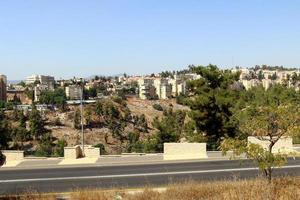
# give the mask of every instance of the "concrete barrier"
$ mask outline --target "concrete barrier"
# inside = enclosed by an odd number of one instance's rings
[[[292,138],[290,137],[282,137],[277,141],[273,147],[272,152],[273,153],[292,153],[296,151],[294,149],[293,146]],[[269,137],[264,136],[264,137],[259,138],[254,136],[250,136],[249,138],[248,136],[248,143],[258,144],[262,146],[263,148],[267,150],[270,143],[268,140]]]
[[[200,159],[207,158],[206,145],[206,143],[164,143],[164,160],[179,160],[196,159]]]
[[[91,164],[96,163],[100,157],[100,148],[97,148],[90,146],[85,145],[84,148],[84,153],[82,150],[82,146],[78,145],[74,147],[65,147],[64,150],[64,159],[58,164],[61,165],[72,165]]]
[[[99,158],[100,156],[100,148],[98,148],[87,145],[84,146],[84,153],[82,150],[82,146],[78,145],[77,146],[71,147],[65,147],[64,150],[64,159],[76,159],[84,157],[89,158]]]
[[[85,145],[84,150],[85,157],[90,158],[99,158],[100,156],[100,148],[98,148],[90,146],[86,146]]]
[[[81,148],[78,144],[77,146],[71,147],[65,147],[64,150],[64,159],[77,159],[83,157]]]
[[[2,152],[5,156],[6,158],[5,162],[4,167],[6,166],[7,167],[12,167],[17,165],[24,160],[24,151],[10,150],[2,150]]]

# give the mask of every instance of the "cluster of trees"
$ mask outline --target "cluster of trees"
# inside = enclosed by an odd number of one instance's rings
[[[94,105],[89,105],[85,106],[83,113],[84,119],[83,118],[84,128],[108,128],[111,132],[114,137],[121,141],[121,143],[126,145],[128,142],[127,148],[131,149],[132,143],[134,143],[138,140],[132,138],[139,138],[140,133],[147,133],[149,129],[147,120],[144,114],[140,115],[136,115],[132,114],[126,103],[121,97],[116,97],[112,99],[106,99],[100,100]],[[74,128],[81,129],[80,123],[81,125],[80,111],[81,110],[77,109],[74,114]],[[108,137],[107,132],[105,136],[106,143],[108,142],[107,139]],[[130,127],[130,129],[126,130],[126,127]],[[134,133],[137,136],[133,137]],[[132,132],[127,130],[134,130]]]
[[[63,110],[67,109],[66,108],[66,100],[67,100],[64,89],[60,88],[58,88],[53,91],[50,90],[42,91],[40,95],[39,102],[43,104],[47,104],[54,105]]]
[[[151,143],[151,149],[146,145],[147,149],[151,151],[162,152],[163,150],[163,144],[166,142],[178,142],[182,135],[184,130],[184,125],[186,117],[186,112],[180,110],[174,111],[171,107],[163,111],[163,116],[161,119],[157,117],[155,118],[154,119],[152,123],[153,127],[157,130],[154,135],[150,139]]]
[[[63,148],[62,142],[66,147],[65,141],[58,141],[57,144],[54,143],[55,139],[51,135],[51,131],[45,128],[46,123],[38,110],[33,109],[27,117],[22,111],[13,110],[12,116],[8,117],[2,109],[0,112],[0,149],[10,149],[27,150],[24,146],[24,142],[34,141],[38,142],[37,149],[32,152],[27,152],[40,156],[52,156],[50,155],[63,156]]]
[[[184,137],[190,141],[197,140],[202,140],[207,142],[209,149],[221,149],[225,153],[230,150],[233,151],[235,156],[244,154],[249,158],[253,159],[271,182],[272,171],[275,166],[281,166],[286,163],[287,154],[278,153],[274,154],[272,150],[277,141],[286,136],[291,136],[295,138],[299,138],[300,126],[300,108],[297,103],[300,101],[300,92],[293,88],[289,88],[285,85],[275,85],[266,90],[261,86],[255,87],[249,90],[233,86],[237,84],[239,74],[234,74],[226,70],[220,70],[215,65],[192,67],[191,69],[203,78],[189,82],[189,93],[188,97],[179,100],[192,109],[187,113],[190,120],[185,124]],[[269,142],[269,147],[265,149],[258,145],[247,143],[248,136],[256,136],[258,139]]]

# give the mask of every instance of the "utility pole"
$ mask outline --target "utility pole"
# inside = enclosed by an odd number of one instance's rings
[[[82,145],[82,152],[83,156],[85,156],[84,145],[84,132],[83,117],[83,83],[81,83],[81,129],[82,143],[81,141]]]

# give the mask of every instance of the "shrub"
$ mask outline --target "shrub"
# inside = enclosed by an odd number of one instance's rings
[[[159,104],[153,104],[153,106],[152,106],[155,110],[162,111],[164,110],[162,106]]]
[[[100,148],[100,154],[103,155],[107,154],[107,151],[106,153],[105,146],[101,143],[99,143],[95,145],[92,147],[99,148]]]

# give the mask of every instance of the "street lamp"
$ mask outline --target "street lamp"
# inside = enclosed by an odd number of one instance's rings
[[[83,156],[85,156],[84,145],[84,132],[83,117],[83,83],[82,81],[84,80],[81,80],[81,99],[80,103],[81,109],[80,108],[81,112],[81,131],[82,143],[81,141],[82,145],[82,152]]]

